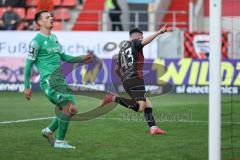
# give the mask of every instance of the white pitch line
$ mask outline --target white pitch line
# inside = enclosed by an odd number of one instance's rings
[[[0,124],[10,124],[15,123],[28,122],[35,121],[46,120],[54,118],[55,117],[41,117],[39,118],[25,119],[19,120],[5,121],[1,121]],[[100,117],[95,119],[106,120],[115,120],[129,122],[144,122],[146,121],[136,120],[131,120],[119,118],[106,118]],[[169,122],[173,123],[171,122],[180,123],[208,123],[208,121],[200,121],[194,120],[186,121],[188,120],[184,120],[182,121],[156,121],[159,122]],[[240,122],[223,122],[221,123],[228,124],[236,124],[240,125]]]
[[[41,118],[26,119],[19,120],[5,121],[1,121],[0,124],[7,124],[16,123],[27,122],[34,121],[45,120],[55,118],[53,117],[43,117]]]

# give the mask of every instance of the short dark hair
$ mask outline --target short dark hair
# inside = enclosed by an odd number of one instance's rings
[[[42,13],[49,12],[46,10],[42,10],[38,12],[35,14],[34,20],[37,25],[39,23],[37,23],[40,18]]]
[[[143,34],[142,30],[139,28],[134,28],[130,30],[129,33],[130,37],[133,33],[139,33]]]

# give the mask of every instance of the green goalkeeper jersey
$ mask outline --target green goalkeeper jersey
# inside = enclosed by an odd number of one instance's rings
[[[58,41],[57,37],[53,34],[49,35],[51,36],[46,36],[40,33],[38,33],[33,39],[30,43],[26,62],[25,71],[25,78],[24,85],[25,83],[25,88],[30,88],[30,79],[31,69],[33,65],[34,64],[39,72],[40,74],[40,85],[43,90],[48,86],[53,86],[51,87],[58,86],[60,87],[59,83],[60,84],[65,84],[65,81],[63,75],[61,71],[61,60],[68,62],[75,63],[81,63],[83,58],[81,57],[83,56],[72,57],[74,56],[67,55],[61,51],[61,46]]]

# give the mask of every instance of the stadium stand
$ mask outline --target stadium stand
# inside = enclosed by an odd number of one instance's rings
[[[20,22],[20,23],[17,29],[20,30],[24,30],[24,21]]]
[[[56,9],[56,10],[54,14],[55,21],[56,20],[62,21],[60,20],[66,21],[70,19],[70,14],[71,14],[69,9],[67,8],[60,8]]]
[[[61,6],[62,4],[62,0],[53,0],[53,3],[55,7]]]
[[[92,31],[102,30],[102,18],[104,10],[104,6],[105,0],[85,0],[83,5],[81,8],[77,7],[79,5],[77,0],[53,0],[54,10],[53,12],[55,20],[64,24],[60,25],[57,22],[57,26],[53,28],[60,29],[64,29],[65,22],[71,20],[73,12],[71,9],[76,7],[74,14],[79,14],[74,22],[73,18],[71,21],[72,25],[70,25],[72,30],[94,30]],[[188,6],[189,0],[183,0],[181,1],[177,0],[173,0],[168,9],[169,14],[166,14],[163,19],[164,23],[172,24],[172,23],[176,18],[176,27],[184,29],[188,28],[188,14],[177,14],[176,13],[176,17],[173,16],[172,12],[180,11],[184,11],[188,13]],[[19,14],[23,21],[28,21],[26,22],[33,21],[34,15],[37,11],[37,5],[40,0],[26,0],[27,8],[15,8],[14,10]],[[0,10],[0,17],[6,9],[3,6]],[[19,27],[20,29],[24,27]]]
[[[79,12],[78,18],[77,18],[75,23],[72,29],[73,30],[101,30],[101,28],[98,23],[102,18],[102,13],[104,9],[104,0],[86,0],[81,11],[82,12]]]
[[[26,0],[26,2],[27,6],[36,7],[39,1],[40,0]]]
[[[34,18],[34,16],[37,11],[38,10],[34,7],[29,8],[27,9],[26,20],[33,20]]]
[[[25,8],[14,8],[14,11],[19,15],[21,19],[24,19],[25,17]]]
[[[76,0],[63,0],[62,5],[64,7],[75,7],[77,4]]]
[[[54,9],[53,14],[56,21],[56,23],[54,26],[53,30],[60,30],[64,29],[64,21],[66,21],[70,20],[71,16],[71,8],[73,8],[77,6],[78,5],[76,0],[53,0]],[[26,0],[26,8],[22,8],[16,7],[15,6],[14,11],[18,13],[22,21],[19,26],[18,29],[19,30],[24,30],[26,29],[24,24],[31,24],[34,18],[35,13],[38,11],[37,7],[39,0]],[[6,7],[0,7],[0,18],[6,10]],[[36,26],[35,29],[37,29]]]
[[[186,11],[184,12],[188,13],[189,10],[188,5],[190,0],[180,0],[182,1],[176,0],[172,0],[172,1],[168,9],[169,13],[165,15],[164,20],[162,20],[166,23],[173,24],[171,23],[175,20],[174,19],[176,20],[176,27],[180,28],[181,29],[187,30],[189,26],[188,27],[189,16],[188,14],[176,14],[176,18],[172,13],[171,15],[171,12],[176,11]]]
[[[5,7],[1,7],[0,10],[0,16],[1,18],[3,14],[6,10],[6,8]]]
[[[104,6],[105,0],[85,0],[83,6],[79,7],[80,6],[77,0],[53,0],[54,10],[53,12],[55,20],[62,23],[61,27],[55,27],[58,29],[66,29],[66,22],[69,22],[67,28],[73,30],[83,30],[81,31],[91,30],[95,31],[99,30],[103,30],[102,25],[102,21],[104,10]],[[188,30],[189,26],[189,4],[190,0],[172,0],[170,4],[166,9],[166,13],[161,20],[162,22],[161,26],[167,23],[171,26],[175,25],[177,27],[183,30]],[[18,13],[21,18],[23,22],[30,22],[34,19],[34,15],[37,11],[37,5],[40,0],[26,0],[26,8],[13,8]],[[223,16],[240,16],[240,10],[236,7],[240,6],[240,1],[232,0],[223,0]],[[204,11],[202,16],[207,17],[209,16],[209,0],[204,0]],[[0,18],[6,9],[5,7],[0,7]],[[126,23],[134,23],[129,21],[123,21]],[[192,0],[196,4],[197,0]],[[24,27],[19,27],[17,28],[21,29]],[[60,26],[58,22],[57,26]],[[74,18],[73,14],[76,15]],[[129,12],[129,10],[126,11]]]
[[[57,31],[62,30],[64,26],[63,26],[61,22],[57,21],[54,23],[53,30]]]

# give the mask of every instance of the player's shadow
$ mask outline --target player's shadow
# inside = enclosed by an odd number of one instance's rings
[[[118,77],[114,70],[116,62],[116,58],[113,58],[111,64],[110,72],[112,84],[105,84],[109,90],[103,91],[97,90],[91,89],[93,88],[88,88],[88,85],[83,85],[77,89],[76,88],[72,90],[70,87],[67,91],[60,88],[56,88],[56,91],[64,94],[65,93],[69,94],[69,92],[72,94],[76,95],[85,96],[99,100],[99,104],[97,105],[92,109],[88,111],[83,113],[79,113],[75,115],[70,119],[73,121],[86,121],[91,120],[104,115],[112,111],[117,107],[117,103],[111,103],[101,107],[100,104],[103,99],[107,93],[112,92],[116,94],[117,96],[125,98],[131,99],[129,95],[128,96],[123,88],[121,80]],[[173,85],[170,84],[161,80],[160,78],[167,72],[167,68],[164,65],[153,63],[153,61],[145,61],[144,66],[143,74],[145,83],[146,93],[146,97],[154,97],[170,93],[173,89]],[[72,73],[74,71],[72,69],[64,69],[65,68],[69,68],[69,64],[65,63],[63,63],[60,69],[61,70],[63,69],[65,70],[64,77],[66,80],[66,77]],[[59,115],[58,111],[55,115]],[[57,68],[56,72],[60,71],[58,69]],[[78,65],[79,68],[82,65]]]

